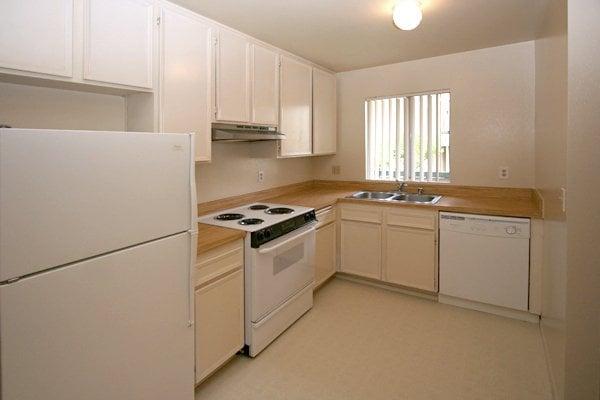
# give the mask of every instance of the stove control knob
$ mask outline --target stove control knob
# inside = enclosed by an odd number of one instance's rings
[[[269,238],[271,237],[271,231],[270,229],[266,229],[264,232],[264,237],[268,239]]]
[[[260,241],[264,240],[264,236],[265,236],[263,232],[261,231],[257,233],[257,237],[259,241]]]
[[[506,233],[510,235],[512,235],[516,233],[517,231],[516,227],[514,226],[509,226],[505,228]]]

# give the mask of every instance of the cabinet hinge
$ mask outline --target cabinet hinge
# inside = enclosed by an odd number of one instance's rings
[[[159,15],[156,19],[156,24],[159,25],[161,24],[161,18]]]

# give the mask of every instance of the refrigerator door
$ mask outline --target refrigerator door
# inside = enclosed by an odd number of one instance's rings
[[[192,135],[109,132],[0,129],[0,282],[170,235],[191,229],[195,204],[195,187],[192,156]]]
[[[39,274],[0,286],[0,397],[4,400],[136,400],[192,400],[194,396],[194,341],[193,328],[188,321],[193,312],[189,301],[191,250],[190,232],[177,235]]]

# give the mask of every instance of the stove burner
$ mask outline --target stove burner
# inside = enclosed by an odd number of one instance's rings
[[[254,225],[261,224],[265,221],[264,220],[256,218],[247,218],[249,219],[244,219],[238,222],[241,225]]]
[[[269,206],[262,204],[257,204],[249,207],[249,209],[254,210],[261,210],[268,209],[269,207]]]
[[[243,214],[233,213],[224,213],[226,214],[221,214],[214,217],[214,219],[223,221],[227,221],[236,220],[244,218],[244,216]]]
[[[290,208],[282,207],[277,207],[275,208],[271,208],[265,211],[268,214],[289,214],[294,212],[294,210]]]

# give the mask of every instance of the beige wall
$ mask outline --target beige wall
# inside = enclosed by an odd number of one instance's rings
[[[565,399],[600,400],[600,215],[598,208],[600,202],[600,97],[600,7],[600,2],[596,0],[568,1],[568,101],[567,184],[567,266],[566,350],[565,355]]]
[[[315,173],[323,179],[363,180],[365,176],[364,101],[368,97],[405,94],[432,90],[447,89],[451,90],[451,181],[456,184],[525,187],[533,186],[534,152],[534,41],[515,44],[353,71],[338,74],[338,155],[315,161]],[[510,180],[499,180],[498,169],[502,165],[510,168]],[[332,176],[331,165],[341,165],[341,175]]]
[[[347,72],[338,74],[338,154],[334,157],[323,158],[315,162],[315,173],[323,179],[363,180],[365,176],[364,101],[368,97],[403,94],[442,89],[451,89],[451,127],[452,131],[450,155],[452,183],[470,185],[509,186],[531,187],[533,183],[534,101],[534,42],[525,42],[510,45]],[[498,169],[502,166],[510,167],[510,180],[498,180]],[[341,165],[341,174],[333,177],[331,170],[332,165]]]
[[[566,0],[552,0],[541,25],[538,39],[535,44],[536,78],[535,159],[535,186],[540,192],[544,200],[544,243],[542,289],[542,318],[541,325],[556,397],[560,399],[564,390],[564,360],[567,263],[567,231],[566,214],[562,211],[561,188],[566,188],[567,170],[566,158],[567,154],[567,27]]]
[[[313,176],[311,158],[276,159],[277,150],[276,142],[248,142],[213,143],[212,150],[212,163],[196,163],[196,177],[198,197],[198,203],[236,195],[267,189],[274,187],[310,180]],[[258,170],[264,171],[264,182],[258,182]]]
[[[124,130],[126,118],[124,97],[120,96],[89,93],[65,90],[4,83],[0,83],[0,124],[7,124],[16,128],[100,130]]]
[[[551,0],[536,45],[536,184],[543,196],[545,209],[544,234],[544,263],[542,328],[557,399],[596,400],[600,398],[600,251],[597,239],[600,235],[600,215],[597,210],[600,199],[598,171],[600,167],[600,101],[597,96],[600,89],[600,59],[597,52],[600,47],[600,3],[595,0],[568,1]],[[560,187],[567,189],[566,214],[561,209]]]

